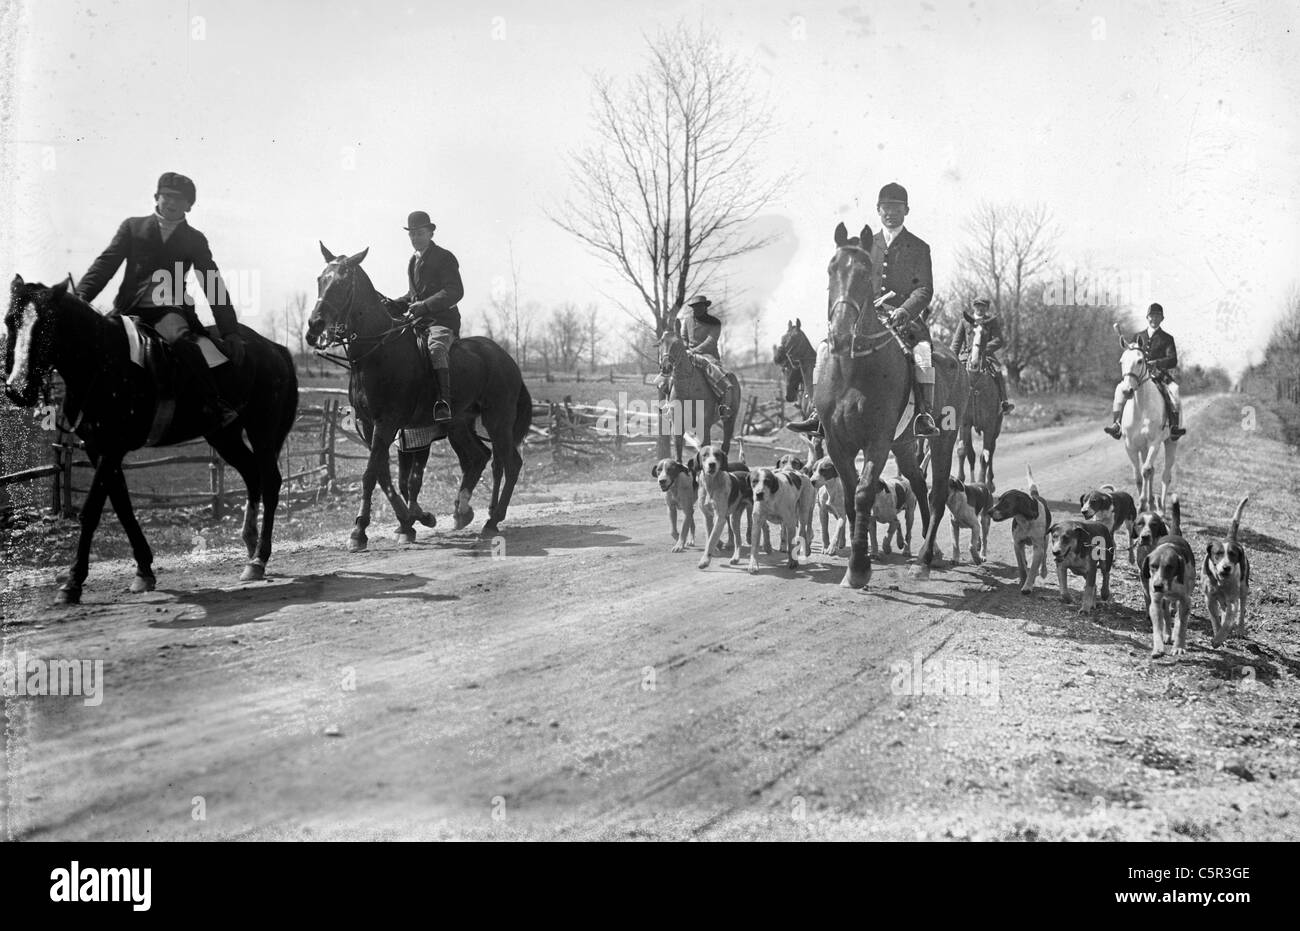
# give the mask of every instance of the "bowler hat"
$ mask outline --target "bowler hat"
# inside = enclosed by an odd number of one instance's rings
[[[428,227],[432,230],[436,230],[436,226],[432,221],[428,213],[421,211],[414,211],[409,214],[408,219],[408,225],[403,228],[409,231],[424,227]]]
[[[1153,315],[1164,316],[1164,312],[1162,306],[1158,303],[1152,303],[1149,307],[1147,313],[1148,316]]]
[[[196,199],[196,190],[194,182],[186,176],[173,172],[165,172],[159,178],[155,193],[160,193],[165,189],[179,193],[185,197],[192,205]]]
[[[878,206],[887,201],[892,201],[901,202],[906,206],[908,202],[908,197],[906,189],[896,182],[891,182],[882,187],[879,193],[878,200]]]

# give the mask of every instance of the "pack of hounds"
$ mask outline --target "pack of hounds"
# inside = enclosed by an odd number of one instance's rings
[[[954,562],[961,561],[960,533],[969,532],[969,556],[977,566],[986,560],[990,524],[1009,521],[1021,594],[1032,593],[1036,577],[1047,578],[1049,553],[1054,564],[1061,601],[1073,604],[1067,579],[1072,574],[1083,578],[1081,612],[1090,615],[1098,600],[1109,601],[1117,532],[1125,530],[1129,562],[1136,567],[1152,632],[1152,656],[1184,654],[1197,574],[1197,558],[1181,530],[1181,504],[1172,494],[1166,514],[1146,491],[1140,501],[1108,484],[1080,496],[1078,513],[1053,521],[1048,503],[1042,498],[1030,468],[1026,467],[1027,488],[996,493],[993,485],[950,478],[947,505],[952,530]],[[684,464],[670,458],[659,461],[650,470],[666,498],[675,554],[696,545],[696,504],[705,517],[704,550],[698,565],[702,569],[730,549],[730,565],[741,563],[742,542],[749,547],[748,572],[759,571],[759,549],[771,556],[770,524],[780,528],[780,546],[792,571],[812,549],[814,512],[819,518],[822,555],[836,556],[845,548],[847,524],[842,483],[829,456],[809,463],[792,454],[781,456],[770,469],[731,461],[719,446],[704,446]],[[1201,586],[1211,623],[1213,646],[1220,647],[1230,636],[1245,636],[1250,574],[1249,558],[1237,538],[1248,495],[1237,506],[1226,541],[1208,543],[1201,565]],[[895,543],[900,553],[910,556],[917,501],[913,488],[902,478],[880,479],[868,523],[871,554],[878,555],[877,525],[885,526],[883,553],[887,555]],[[750,546],[757,526],[759,544]]]

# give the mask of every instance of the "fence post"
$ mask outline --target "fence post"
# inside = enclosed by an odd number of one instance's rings
[[[330,420],[332,399],[326,397],[322,403],[322,409],[321,413],[322,419],[318,445],[320,449],[318,457],[318,467],[327,467],[327,451],[326,447]],[[318,484],[327,484],[329,478],[327,470],[324,470],[318,474]]]
[[[221,520],[223,510],[224,478],[224,461],[210,445],[210,452],[211,460],[209,464],[210,472],[210,485],[212,497],[212,516],[214,520]]]
[[[329,399],[328,404],[327,418],[328,432],[326,446],[326,466],[327,488],[332,491],[335,487],[336,481],[336,473],[335,448],[337,424],[341,409],[341,402],[336,399]]]
[[[56,428],[56,434],[55,441],[51,444],[52,458],[52,464],[60,469],[52,475],[51,500],[50,509],[52,513],[60,513],[63,499],[62,491],[63,469],[63,459],[62,450],[59,440],[62,431]]]

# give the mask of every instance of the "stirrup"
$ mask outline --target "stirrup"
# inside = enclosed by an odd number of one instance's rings
[[[1113,422],[1113,423],[1103,428],[1103,432],[1111,436],[1117,440],[1121,438],[1122,428],[1118,422]]]
[[[923,411],[914,417],[913,432],[915,437],[939,437],[941,433],[935,424],[932,415],[929,411]],[[922,418],[928,421],[928,427],[923,427]]]
[[[1001,412],[1005,414],[1013,411],[1016,405],[1008,400],[1008,401],[1001,401]]]
[[[731,416],[732,411],[729,405],[718,401],[716,406],[718,418],[725,419]]]
[[[445,399],[440,399],[435,402],[434,409],[434,421],[440,423],[449,422],[452,418],[452,414],[450,405]]]

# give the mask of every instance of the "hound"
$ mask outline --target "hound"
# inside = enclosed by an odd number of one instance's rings
[[[781,525],[783,544],[788,544],[789,553],[787,567],[792,570],[799,566],[799,558],[811,533],[811,515],[813,503],[813,489],[811,481],[807,476],[795,471],[760,468],[751,470],[749,474],[754,500],[754,522],[760,528],[769,522]],[[756,574],[758,567],[756,547],[751,546],[748,570]]]
[[[993,491],[992,487],[983,483],[965,482],[950,476],[947,508],[950,513],[954,547],[953,562],[960,562],[960,531],[963,527],[971,532],[970,554],[976,566],[985,562]]]
[[[699,491],[697,478],[692,470],[671,458],[665,458],[652,467],[651,473],[658,481],[658,485],[665,495],[674,544],[670,552],[682,552],[687,545],[695,546],[695,527],[694,510]],[[678,516],[679,510],[683,516],[681,534],[678,533]]]
[[[1122,526],[1126,531],[1128,538],[1128,563],[1135,563],[1135,524],[1138,514],[1134,499],[1126,492],[1116,490],[1112,484],[1104,484],[1095,490],[1080,496],[1080,512],[1085,519],[1098,521],[1107,524],[1114,535]]]
[[[822,551],[824,555],[835,556],[846,543],[847,516],[842,482],[830,457],[824,456],[812,464],[811,480],[816,492],[816,501],[821,531]],[[832,515],[837,519],[837,527],[833,543],[829,534],[829,519]]]
[[[1053,525],[1049,530],[1050,546],[1056,566],[1061,600],[1067,604],[1072,603],[1068,588],[1067,571],[1084,577],[1085,582],[1080,613],[1091,613],[1096,603],[1096,577],[1099,569],[1102,575],[1101,600],[1110,600],[1109,583],[1114,554],[1113,534],[1105,524],[1094,521],[1068,519]]]
[[[1172,531],[1159,539],[1141,563],[1140,574],[1152,627],[1152,658],[1159,656],[1164,652],[1165,645],[1172,645],[1172,654],[1177,655],[1185,653],[1187,628],[1195,582],[1195,558],[1190,545],[1181,535],[1178,495],[1172,496]],[[1170,618],[1176,611],[1176,621]]]
[[[884,543],[884,554],[891,553],[891,539],[896,538],[901,552],[910,557],[912,532],[917,502],[916,496],[909,482],[900,476],[889,480],[879,480],[880,487],[875,497],[868,527],[872,556],[877,555],[879,551],[877,543],[877,523],[888,525]],[[900,522],[900,515],[904,517],[906,524],[906,539]]]
[[[750,535],[752,536],[752,520],[753,498],[747,472],[740,474],[729,470],[726,453],[719,447],[705,445],[698,454],[699,472],[703,485],[703,496],[716,514],[699,565],[701,569],[708,567],[724,527],[730,528],[733,551],[729,564],[736,565],[740,562],[741,531],[741,514],[750,518]]]
[[[1144,497],[1144,504],[1135,521],[1136,540],[1135,555],[1137,565],[1140,567],[1157,544],[1170,533],[1169,525],[1164,516],[1155,507],[1154,501]],[[1142,588],[1145,608],[1149,608],[1150,600],[1148,591],[1145,584]]]
[[[1250,566],[1246,552],[1238,542],[1240,520],[1249,496],[1241,500],[1235,512],[1226,543],[1208,543],[1203,566],[1202,584],[1213,631],[1213,646],[1220,646],[1231,634],[1244,635],[1250,576]]]
[[[1026,465],[1028,492],[1013,489],[1003,493],[989,512],[990,519],[998,522],[1011,518],[1013,548],[1017,562],[1021,594],[1029,594],[1033,591],[1035,575],[1046,578],[1047,574],[1046,566],[1048,529],[1052,524],[1050,509],[1040,494],[1030,468]],[[1032,560],[1026,561],[1025,548],[1032,550]]]
[[[775,468],[778,470],[788,470],[802,472],[807,475],[808,471],[805,467],[805,460],[795,454],[789,453],[777,458]]]

